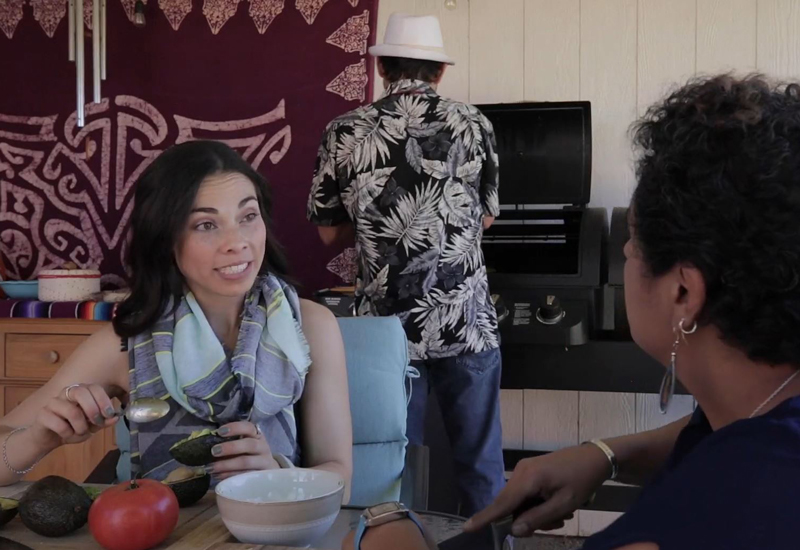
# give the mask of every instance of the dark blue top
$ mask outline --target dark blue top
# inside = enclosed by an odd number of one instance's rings
[[[656,542],[662,550],[795,550],[800,549],[800,396],[785,401],[764,416],[737,421],[716,431],[712,430],[705,416],[699,408],[679,436],[673,453],[664,469],[642,493],[630,510],[604,531],[588,539],[583,550],[611,550],[637,542]]]

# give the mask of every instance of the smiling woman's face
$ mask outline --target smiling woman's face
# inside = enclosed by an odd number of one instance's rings
[[[254,185],[247,177],[238,173],[222,173],[207,177],[199,188],[192,210],[175,251],[176,262],[191,291],[198,296],[235,297],[245,295],[252,286],[263,262],[266,243],[266,228],[259,206]]]

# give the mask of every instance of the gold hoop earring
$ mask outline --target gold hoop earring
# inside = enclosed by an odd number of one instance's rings
[[[698,327],[697,321],[693,321],[692,325],[690,329],[685,329],[683,325],[685,320],[685,319],[682,318],[679,322],[678,327],[680,330],[682,334],[687,335],[695,333]]]

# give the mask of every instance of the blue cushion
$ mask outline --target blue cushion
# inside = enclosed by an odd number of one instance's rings
[[[131,476],[130,445],[130,435],[129,430],[123,418],[114,426],[115,441],[120,453],[116,468],[117,481],[125,481],[130,480]]]
[[[350,505],[367,506],[386,501],[399,500],[401,479],[405,461],[406,435],[406,376],[408,365],[408,345],[402,325],[396,317],[339,318],[346,356],[354,440],[353,455],[354,467]]]

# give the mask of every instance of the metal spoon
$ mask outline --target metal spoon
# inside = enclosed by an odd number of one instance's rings
[[[130,402],[126,408],[115,412],[115,416],[124,416],[129,420],[136,423],[146,423],[161,419],[168,414],[170,407],[169,403],[165,400],[153,398],[143,398]]]

